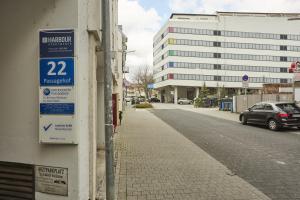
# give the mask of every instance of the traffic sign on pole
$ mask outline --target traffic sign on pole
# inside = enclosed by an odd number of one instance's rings
[[[249,79],[248,75],[244,75],[242,78],[242,80],[246,82],[247,80],[247,83]]]
[[[244,88],[248,88],[249,86],[249,79],[248,75],[244,75],[242,78],[242,87]]]

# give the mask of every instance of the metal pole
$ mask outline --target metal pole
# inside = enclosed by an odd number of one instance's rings
[[[103,38],[104,62],[105,66],[104,67],[104,82],[105,86],[104,91],[105,115],[105,148],[106,170],[106,200],[114,200],[114,169],[113,162],[114,158],[113,147],[113,122],[112,117],[113,119],[112,106],[112,64],[111,33],[111,25],[110,18],[111,20],[110,0],[102,0],[102,14],[103,24],[102,28]]]
[[[245,88],[245,92],[246,100],[246,107],[248,110],[248,101],[247,92],[247,88]]]

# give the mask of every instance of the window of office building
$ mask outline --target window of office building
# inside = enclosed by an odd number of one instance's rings
[[[280,48],[281,51],[287,51],[287,46],[281,45]]]
[[[287,57],[283,56],[281,56],[280,59],[280,61],[285,62],[287,61]]]
[[[221,42],[213,42],[213,46],[216,47],[221,47]]]
[[[213,53],[213,57],[216,58],[221,58],[221,53]]]
[[[217,70],[221,70],[221,65],[219,64],[214,64],[214,69]]]
[[[169,50],[169,56],[175,56],[175,51],[171,50],[170,52]]]
[[[287,72],[287,68],[280,68],[280,72]]]
[[[281,34],[280,37],[280,39],[285,40],[287,40],[287,35],[285,34]]]
[[[221,76],[214,76],[214,81],[221,81]]]
[[[286,79],[280,79],[280,83],[288,83],[288,80]]]
[[[217,30],[214,30],[213,33],[213,35],[220,36],[221,35],[221,31]]]

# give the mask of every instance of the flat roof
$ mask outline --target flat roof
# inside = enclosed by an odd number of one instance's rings
[[[238,14],[243,14],[248,15],[246,14],[253,15],[280,15],[285,16],[295,15],[300,16],[300,13],[287,13],[273,12],[267,13],[269,12],[234,12],[220,11],[216,11],[216,14],[202,14],[186,13],[172,13],[170,17],[171,20],[175,15],[182,16],[217,16],[221,14],[233,14],[231,15]]]
[[[172,13],[170,17],[171,20],[173,17],[173,16],[178,15],[193,16],[218,16],[215,14],[197,14],[183,13]]]
[[[290,15],[299,15],[300,13],[291,13],[285,12],[287,13],[281,12],[232,12],[220,11],[216,11],[217,14],[221,13],[220,14],[224,13],[228,14],[226,13],[230,14],[228,13],[235,14],[267,14],[265,15],[270,14],[275,14]]]

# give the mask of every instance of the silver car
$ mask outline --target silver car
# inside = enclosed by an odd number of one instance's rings
[[[185,104],[192,104],[193,102],[193,101],[186,98],[179,98],[178,100],[178,104],[182,105]]]

